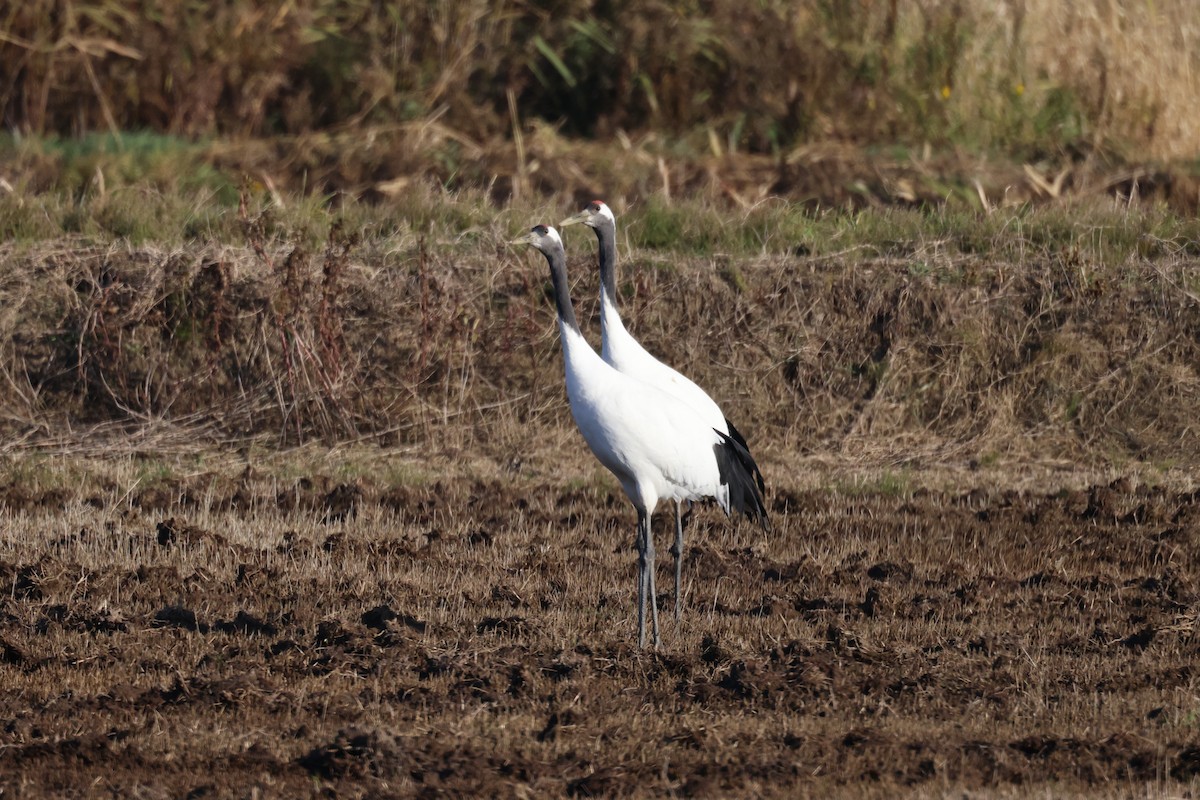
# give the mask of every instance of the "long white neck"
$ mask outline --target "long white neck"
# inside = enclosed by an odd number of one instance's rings
[[[602,342],[601,354],[604,361],[615,366],[620,360],[621,354],[633,346],[640,347],[627,331],[620,316],[617,305],[616,288],[616,248],[615,223],[609,220],[604,220],[595,227],[599,248],[600,286]]]
[[[635,341],[626,329],[620,316],[615,300],[609,297],[607,290],[602,286],[601,296],[602,358],[609,363],[614,363],[614,358]]]

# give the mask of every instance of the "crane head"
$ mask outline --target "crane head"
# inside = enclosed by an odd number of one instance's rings
[[[605,223],[615,226],[615,218],[610,208],[602,200],[594,200],[578,213],[559,222],[560,227],[581,223],[593,228],[597,227]]]
[[[533,227],[528,234],[510,242],[512,245],[527,244],[545,253],[557,246],[560,250],[563,246],[562,240],[555,228],[540,224]]]

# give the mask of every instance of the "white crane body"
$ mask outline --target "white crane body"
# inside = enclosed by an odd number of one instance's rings
[[[688,405],[655,387],[617,371],[598,357],[579,332],[560,322],[566,377],[566,389],[573,417],[594,456],[616,476],[632,502],[641,510],[652,511],[659,500],[688,501],[712,496],[725,511],[729,511],[728,488],[722,485],[713,449],[723,441]]]
[[[743,509],[747,515],[760,521],[764,528],[769,527],[761,496],[765,486],[760,472],[741,433],[730,423],[717,403],[696,383],[650,354],[627,330],[621,318],[616,301],[616,229],[615,216],[606,204],[597,199],[577,214],[562,221],[561,226],[582,223],[595,230],[598,242],[603,360],[622,374],[658,388],[690,407],[702,421],[716,432],[726,435],[739,445],[734,451],[753,477],[758,492],[750,491],[753,501]],[[676,619],[682,618],[682,560],[684,544],[681,500],[676,500],[675,511],[676,538],[672,550],[675,557],[675,573]],[[728,504],[722,507],[729,513]]]
[[[627,331],[616,307],[615,299],[611,298],[602,283],[601,296],[602,359],[623,374],[658,387],[690,406],[711,427],[724,433],[729,433],[728,422],[719,406],[704,390],[691,380],[653,356]]]

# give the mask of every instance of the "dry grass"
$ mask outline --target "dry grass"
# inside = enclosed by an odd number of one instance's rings
[[[816,213],[769,203],[735,217],[703,204],[629,206],[616,202],[624,239],[621,290],[632,330],[654,351],[704,384],[770,459],[854,454],[872,464],[984,463],[1032,460],[1125,468],[1138,462],[1162,470],[1195,463],[1197,292],[1191,272],[1196,236],[1194,222],[1110,202],[991,213],[892,211]],[[7,338],[0,397],[9,450],[86,441],[89,429],[171,448],[191,436],[236,447],[252,442],[356,441],[475,453],[501,461],[532,451],[549,430],[564,445],[574,441],[561,389],[561,368],[541,263],[499,245],[537,216],[553,220],[564,208],[489,212],[481,201],[424,206],[398,220],[386,209],[346,208],[340,222],[322,213],[302,213],[295,228],[271,206],[232,214],[244,244],[140,246],[73,239],[4,249],[1,328]],[[577,302],[585,322],[595,314],[592,240],[568,237]]]
[[[1162,2],[1107,2],[1064,4],[1048,0],[1028,4],[1024,18],[1026,73],[1045,92],[1057,76],[1078,75],[1075,90],[1094,116],[1094,135],[1097,144],[1143,147],[1154,157],[1194,159],[1200,151],[1200,133],[1194,123],[1194,98],[1200,89],[1200,9],[1185,0]]]
[[[451,132],[463,147],[511,134],[510,94],[524,116],[557,125],[572,137],[657,132],[699,151],[776,153],[816,141],[958,145],[1019,154],[1026,158],[1117,150],[1160,158],[1193,157],[1200,148],[1190,109],[1197,93],[1200,13],[1193,3],[1096,0],[1081,3],[939,0],[917,3],[863,3],[840,0],[706,4],[704,11],[666,0],[546,9],[523,0],[486,4],[470,0],[383,7],[318,0],[274,4],[226,3],[215,11],[204,3],[185,3],[149,14],[128,0],[61,4],[41,0],[12,7],[0,19],[0,57],[14,66],[0,91],[9,124],[26,133],[149,130],[185,135],[277,135],[418,122],[428,130]]]

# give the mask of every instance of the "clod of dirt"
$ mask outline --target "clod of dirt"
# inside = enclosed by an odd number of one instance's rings
[[[493,683],[490,676],[481,674],[469,673],[453,683],[449,689],[449,696],[459,701],[471,700],[487,703],[495,703],[498,699],[497,695],[493,688]]]
[[[277,656],[283,653],[292,652],[302,652],[304,648],[298,643],[291,639],[283,639],[273,643],[267,648],[267,652],[272,656]]]
[[[156,612],[151,624],[156,627],[172,627],[181,628],[195,632],[208,633],[208,624],[198,622],[195,612],[182,606],[167,606]]]
[[[94,610],[83,604],[77,604],[72,607],[62,604],[52,604],[46,608],[36,627],[41,633],[45,633],[54,622],[70,629],[99,633],[113,633],[127,630],[127,624],[119,612],[107,607]]]
[[[727,651],[721,647],[717,639],[710,634],[705,634],[702,640],[700,650],[700,659],[706,663],[711,664],[724,662],[728,661],[730,657]]]
[[[165,547],[175,544],[190,546],[207,540],[218,546],[225,544],[227,540],[221,535],[188,524],[184,521],[171,517],[159,522],[156,527],[158,545]]]
[[[1146,626],[1138,631],[1122,639],[1121,644],[1126,647],[1135,650],[1145,650],[1155,638],[1157,631],[1151,626]]]
[[[386,629],[391,621],[397,619],[397,615],[388,605],[379,605],[364,613],[361,618],[362,623],[371,629],[382,630]]]
[[[493,543],[494,537],[490,532],[482,529],[478,529],[468,534],[467,539],[468,543],[472,546],[489,546]]]
[[[1075,490],[1061,493],[1062,509],[1069,514],[1077,516],[1084,516],[1089,508],[1089,495],[1081,490]]]
[[[813,620],[817,619],[820,612],[830,609],[833,607],[829,601],[823,598],[812,598],[798,597],[793,603],[794,609],[804,615],[806,619]]]
[[[1011,743],[1010,747],[1030,757],[1046,758],[1055,752],[1059,744],[1058,740],[1052,737],[1032,736]]]
[[[967,645],[968,652],[981,654],[985,656],[990,656],[993,650],[993,642],[991,638],[986,635],[981,635],[970,640]]]
[[[763,573],[763,581],[777,581],[794,580],[799,572],[786,566],[772,566],[765,569]]]
[[[554,741],[557,735],[557,731],[559,724],[559,716],[556,712],[551,714],[544,727],[536,736],[538,742]]]
[[[767,697],[773,689],[777,688],[777,676],[772,674],[763,664],[756,661],[739,660],[731,665],[729,672],[716,684],[737,697],[747,700]]]
[[[481,633],[489,631],[512,634],[518,632],[527,623],[524,617],[514,615],[506,617],[486,617],[479,622],[476,627],[477,632]]]
[[[330,779],[347,778],[361,778],[371,776],[384,778],[399,774],[403,770],[405,759],[391,734],[379,730],[343,729],[336,736],[332,742],[315,748],[297,760],[299,764],[311,773]]]
[[[343,646],[350,643],[354,637],[353,633],[349,631],[337,619],[327,619],[319,623],[314,638],[314,646],[319,647],[328,647]]]
[[[152,588],[163,594],[180,586],[180,577],[177,568],[171,565],[163,565],[153,566],[140,563],[131,575],[132,579],[139,583]]]
[[[553,680],[558,681],[568,678],[578,670],[579,665],[560,658],[541,665],[540,669],[541,673],[549,677]]]
[[[611,769],[600,769],[581,777],[568,781],[565,794],[569,797],[597,797],[612,796],[618,787],[624,785],[622,777]]]
[[[254,742],[239,752],[232,755],[230,760],[232,765],[240,768],[255,769],[270,769],[278,765],[280,758],[272,749],[261,742]]]
[[[912,577],[912,566],[899,564],[894,562],[886,561],[874,565],[867,570],[867,576],[873,580],[884,581],[894,578],[907,579]]]
[[[1055,576],[1044,572],[1038,572],[1027,577],[1021,580],[1019,584],[1022,588],[1039,587],[1054,583],[1057,580]]]
[[[93,537],[95,533],[89,528],[86,526],[80,528],[77,532],[65,534],[51,542],[51,547],[60,548],[81,544]]]
[[[757,605],[753,605],[748,609],[746,613],[751,616],[764,617],[772,617],[786,612],[790,608],[782,599],[775,595],[763,595]]]
[[[880,599],[880,593],[877,587],[873,586],[868,588],[864,599],[859,607],[865,617],[873,618],[876,614]]]
[[[874,741],[875,737],[872,731],[861,728],[855,728],[845,734],[841,741],[842,746],[847,749],[854,750],[861,750]]]
[[[345,521],[356,517],[363,493],[361,486],[356,483],[350,484],[346,483],[339,485],[326,494],[323,500],[324,514],[322,522],[326,524]]]
[[[1119,494],[1127,494],[1134,490],[1133,484],[1129,477],[1123,476],[1117,478],[1110,483],[1108,488]]]
[[[1192,746],[1182,750],[1171,760],[1172,765],[1171,774],[1174,779],[1181,781],[1190,781],[1200,774],[1200,747]]]
[[[26,662],[26,655],[22,649],[3,638],[0,638],[0,662],[10,664],[17,666],[23,666]]]
[[[1106,519],[1118,517],[1118,499],[1115,491],[1107,487],[1094,486],[1089,490],[1088,503],[1083,512],[1083,516],[1089,518],[1101,517]]]
[[[157,486],[147,488],[134,495],[131,501],[134,506],[147,512],[156,511],[166,511],[177,504],[179,493],[174,488]]]
[[[44,597],[40,584],[44,576],[38,564],[31,564],[22,567],[17,571],[13,583],[12,593],[17,597],[28,600],[40,600]]]
[[[963,494],[956,498],[955,502],[959,505],[965,506],[969,508],[979,508],[985,505],[988,499],[988,495],[986,491],[977,487]]]
[[[238,633],[253,636],[273,636],[278,633],[278,627],[240,609],[232,620],[218,622],[215,626],[217,630],[226,633]]]
[[[1146,503],[1140,503],[1129,512],[1121,517],[1120,522],[1126,525],[1143,525],[1150,519],[1150,510]]]
[[[515,609],[522,607],[527,603],[510,587],[497,584],[492,586],[490,596],[493,602],[506,604]]]

